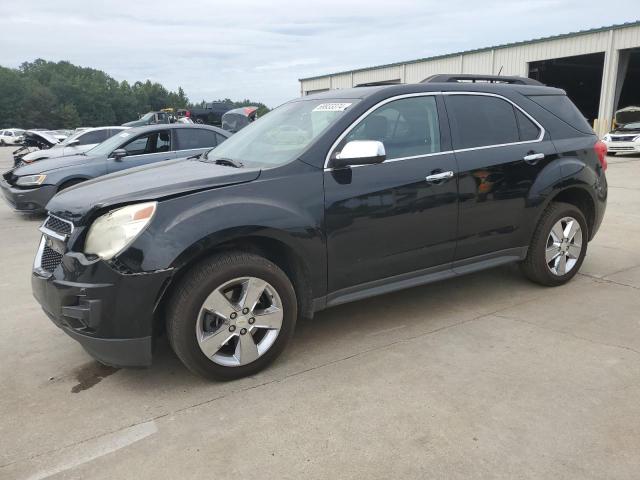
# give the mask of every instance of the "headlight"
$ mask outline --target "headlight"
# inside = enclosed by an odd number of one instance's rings
[[[606,134],[605,136],[604,134],[603,141],[607,142],[610,142],[611,141],[611,137],[610,134]]]
[[[16,185],[21,186],[34,186],[41,185],[44,181],[46,179],[46,175],[42,174],[36,175],[30,175],[18,177],[17,182],[16,180]]]
[[[632,141],[636,142],[640,141],[640,135],[637,136],[632,139]]]
[[[157,202],[148,202],[126,206],[113,210],[101,216],[94,221],[88,232],[85,243],[85,253],[95,254],[106,260],[111,259],[131,244],[150,222],[156,210]]]

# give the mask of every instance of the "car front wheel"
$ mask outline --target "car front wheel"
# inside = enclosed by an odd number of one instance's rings
[[[187,274],[178,285],[170,302],[167,319],[167,330],[170,342],[176,354],[191,371],[207,378],[218,380],[229,380],[253,374],[264,368],[280,354],[293,334],[297,316],[297,302],[294,289],[287,275],[273,263],[257,255],[245,253],[227,253],[212,257]]]

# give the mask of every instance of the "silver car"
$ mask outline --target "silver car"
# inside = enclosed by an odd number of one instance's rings
[[[30,163],[38,160],[61,157],[79,154],[87,151],[111,137],[124,130],[128,127],[116,126],[107,126],[105,127],[89,128],[78,131],[61,142],[48,149],[38,150],[30,153],[21,158],[24,163]]]

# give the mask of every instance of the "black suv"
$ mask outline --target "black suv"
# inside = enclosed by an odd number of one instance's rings
[[[578,272],[590,241],[600,226],[607,202],[606,149],[564,92],[526,79],[503,78],[476,83],[442,75],[425,83],[332,91],[287,102],[202,157],[171,161],[102,177],[65,190],[50,201],[32,277],[33,292],[49,317],[99,361],[118,366],[145,366],[151,363],[154,339],[165,331],[176,354],[190,370],[214,379],[238,378],[258,371],[276,358],[292,335],[297,319],[331,306],[517,261],[528,278],[552,287],[566,283]]]

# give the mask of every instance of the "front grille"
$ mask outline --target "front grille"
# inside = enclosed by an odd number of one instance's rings
[[[53,216],[49,216],[45,222],[44,227],[52,231],[61,235],[70,235],[73,230],[73,223],[58,218]]]
[[[61,264],[62,259],[62,255],[49,247],[50,246],[45,245],[43,249],[41,258],[40,263],[41,268],[51,273],[55,270],[56,267]]]
[[[614,142],[628,142],[633,141],[633,138],[635,138],[635,134],[634,136],[611,136],[611,141]]]

